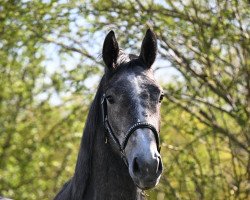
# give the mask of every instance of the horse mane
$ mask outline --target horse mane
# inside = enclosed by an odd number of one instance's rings
[[[143,64],[139,58],[139,57],[133,54],[126,54],[121,48],[119,51],[119,54],[116,65],[117,65],[118,69],[121,68],[125,68],[126,65],[128,67],[136,65],[141,65]]]
[[[74,175],[72,179],[72,195],[73,199],[80,199],[83,197],[91,172],[92,155],[94,146],[94,140],[99,128],[101,128],[96,125],[103,123],[101,121],[101,113],[100,102],[101,96],[103,92],[103,87],[105,80],[105,75],[104,75],[100,82],[98,87],[97,92],[89,110],[88,116],[86,122],[85,127],[84,129],[79,152]]]
[[[133,54],[129,54],[125,53],[121,48],[119,51],[118,58],[116,62],[116,66],[115,73],[116,73],[121,70],[135,66],[143,66],[145,65],[142,61],[138,56]],[[113,76],[114,72],[109,72],[111,71],[106,68],[105,69],[105,79],[107,80]]]
[[[94,140],[98,131],[98,127],[97,125],[101,123],[101,114],[100,101],[103,89],[105,74],[101,80],[98,87],[95,97],[90,107],[85,125],[81,142],[74,174],[70,180],[66,182],[60,191],[54,199],[57,200],[66,200],[70,199],[75,200],[82,199],[88,183],[91,172],[92,156],[94,145]]]

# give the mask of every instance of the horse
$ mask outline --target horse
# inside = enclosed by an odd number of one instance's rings
[[[157,40],[156,36],[152,30],[148,29],[143,39],[139,56],[124,53],[119,47],[114,31],[111,30],[107,35],[103,43],[102,56],[105,66],[104,74],[100,82],[94,99],[90,107],[83,134],[73,177],[64,185],[60,192],[56,195],[55,200],[142,200],[146,198],[143,191],[152,188],[158,184],[163,170],[162,159],[161,161],[159,136],[160,128],[160,109],[161,101],[164,95],[162,89],[155,79],[153,74],[152,65],[155,61],[157,53]]]

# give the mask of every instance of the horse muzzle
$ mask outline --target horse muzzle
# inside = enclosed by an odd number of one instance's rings
[[[161,173],[162,175],[162,170],[163,168],[161,159],[160,155],[157,155],[149,160],[148,160],[143,157],[139,157],[139,156],[134,158],[132,164],[130,171],[130,174],[133,180],[138,187],[142,189],[149,189],[157,185],[160,179]]]
[[[149,189],[157,185],[160,179],[163,169],[162,161],[157,146],[155,142],[154,136],[151,130],[147,129],[138,129],[136,131],[131,139],[131,144],[128,145],[127,157],[129,170],[130,175],[134,182],[139,188],[144,189]]]

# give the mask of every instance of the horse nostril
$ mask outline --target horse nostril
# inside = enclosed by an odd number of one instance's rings
[[[153,158],[151,156],[151,158],[147,160],[143,157],[145,159],[139,158],[141,157],[136,157],[134,158],[131,166],[131,170],[135,176],[139,178],[146,177],[158,177],[162,172],[163,168],[161,158],[160,156],[157,156]]]
[[[159,174],[161,174],[163,169],[162,162],[160,157],[158,157],[157,160],[158,160],[158,164],[156,173]]]
[[[140,172],[139,165],[137,160],[137,156],[134,160],[133,165],[133,170],[134,174],[139,174]]]

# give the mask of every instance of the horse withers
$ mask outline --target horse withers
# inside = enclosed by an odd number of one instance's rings
[[[142,43],[140,55],[125,54],[119,47],[114,32],[110,31],[106,37],[103,46],[102,54],[105,65],[105,73],[101,80],[95,97],[90,109],[82,138],[74,175],[63,187],[54,200],[135,200],[144,199],[143,190],[150,189],[158,184],[163,168],[160,153],[160,144],[159,140],[160,124],[160,107],[163,96],[163,92],[153,75],[152,65],[155,60],[157,52],[157,40],[155,35],[152,30],[148,29]]]

